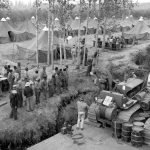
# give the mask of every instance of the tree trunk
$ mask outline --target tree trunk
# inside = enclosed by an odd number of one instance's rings
[[[103,36],[102,49],[103,51],[105,48],[105,43],[106,31],[106,17],[104,17],[104,25],[103,32]]]
[[[64,34],[64,46],[63,44],[64,50],[64,60],[66,63],[66,43],[65,32]]]
[[[60,48],[59,46],[60,52],[60,64],[62,67],[62,49],[61,40],[59,36],[59,40]]]
[[[85,61],[86,49],[86,44],[88,32],[88,26],[89,20],[90,6],[91,5],[89,1],[88,13],[87,16],[87,23],[86,27],[85,40],[84,49],[84,53],[82,65],[84,66],[85,65]]]
[[[77,58],[77,67],[81,66],[80,65],[80,34],[81,20],[81,0],[80,1],[80,10],[79,11],[80,15],[79,19],[79,23],[78,36],[78,45]]]
[[[51,34],[50,31],[51,31],[50,28],[51,30],[50,23],[50,1],[49,3],[48,16],[48,47],[47,60],[47,65],[50,65],[50,53],[51,47],[50,34]]]
[[[36,31],[36,50],[37,48],[36,55],[36,59],[37,67],[39,67],[38,53],[38,9],[37,0],[36,1],[36,28],[37,26]]]
[[[100,20],[100,16],[101,4],[101,0],[99,0],[99,9],[98,13],[99,11],[98,16],[98,21],[96,35],[96,39],[95,46],[96,50],[98,53],[99,54],[98,47],[98,38],[99,32]],[[97,57],[99,57],[99,55],[97,55]],[[98,63],[98,61],[95,62]],[[98,59],[98,58],[97,58],[97,59]]]

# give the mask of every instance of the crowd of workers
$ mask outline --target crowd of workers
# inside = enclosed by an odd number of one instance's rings
[[[34,104],[38,105],[41,101],[45,100],[46,101],[48,97],[52,97],[55,94],[60,95],[64,90],[68,90],[68,81],[69,77],[68,72],[68,66],[64,66],[66,67],[62,69],[60,69],[57,67],[55,67],[55,71],[52,75],[51,79],[48,79],[48,76],[46,71],[46,67],[44,65],[42,72],[39,72],[38,68],[37,70],[36,68],[34,75],[31,77],[28,72],[28,68],[26,66],[24,76],[22,76],[20,63],[18,63],[18,65],[13,67],[13,69],[12,70],[10,65],[4,66],[2,73],[4,77],[6,77],[9,83],[10,101],[11,110],[10,117],[11,118],[17,119],[17,109],[25,106],[27,111],[29,111],[29,112],[34,110]],[[35,101],[34,99],[35,96]]]
[[[105,43],[105,47],[108,48],[112,49],[119,50],[122,48],[124,48],[126,44],[125,40],[123,36],[119,37],[118,37],[110,36],[112,37],[108,37]],[[100,38],[98,38],[98,47],[102,48],[100,47],[102,47],[102,42]]]

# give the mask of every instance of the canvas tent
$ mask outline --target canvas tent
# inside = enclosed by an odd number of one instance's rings
[[[136,37],[136,39],[150,39],[150,28],[145,24],[144,20],[140,19],[136,25],[129,31],[125,33],[124,32],[124,36],[127,40],[128,39]]]
[[[47,62],[47,58],[48,44],[48,28],[45,27],[41,32],[39,35],[38,40],[38,54],[39,62],[41,63],[45,63]],[[29,57],[25,58],[24,56],[24,59],[30,60],[34,60],[35,62],[36,56],[35,58],[36,54],[37,48],[36,44],[37,40],[35,37],[34,39],[30,41],[30,43],[21,44],[17,46],[18,50],[18,56],[19,58],[22,58],[22,56],[25,52],[29,54],[26,55],[24,55]],[[58,59],[58,53],[57,49],[60,43],[63,44],[63,43],[62,39],[58,39],[55,35],[53,38],[54,57],[54,59]],[[20,55],[21,53],[21,56],[19,56]],[[51,39],[50,40],[51,42]]]
[[[0,33],[0,41],[1,45],[3,43],[7,43],[13,41],[11,42],[16,42],[28,40],[33,38],[33,34],[31,34],[27,32],[24,31],[26,30],[21,30],[15,29],[8,23],[9,22],[5,20],[7,19],[2,18],[0,22],[0,30],[1,28]]]
[[[95,34],[96,32],[98,21],[95,19],[89,18],[88,23],[88,34]],[[84,26],[86,29],[87,25],[87,20],[86,20],[81,24],[83,28]]]

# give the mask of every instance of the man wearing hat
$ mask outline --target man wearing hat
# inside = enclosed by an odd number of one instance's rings
[[[23,107],[23,85],[22,80],[19,80],[17,84],[17,91],[19,100],[18,105],[19,108]]]
[[[28,82],[25,84],[24,95],[26,98],[27,111],[33,111],[33,105],[32,107],[33,101],[33,90],[30,85],[30,82]]]
[[[35,89],[34,87],[35,92],[36,104],[39,104],[40,102],[40,92],[41,94],[40,85],[40,78],[36,78],[35,83]]]
[[[83,130],[84,128],[83,129],[84,125],[85,114],[86,112],[89,107],[86,103],[85,103],[83,98],[80,98],[80,101],[77,101],[78,116],[77,125],[77,129],[81,128],[79,129]]]
[[[10,98],[9,96],[10,100],[10,104],[11,108],[10,118],[15,118],[13,119],[17,120],[17,113],[18,103],[19,99],[18,98],[18,94],[16,90],[16,84],[15,86],[14,84],[13,89],[10,94]]]

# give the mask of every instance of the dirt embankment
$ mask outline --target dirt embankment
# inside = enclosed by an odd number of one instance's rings
[[[58,133],[66,120],[68,122],[73,125],[76,123],[77,117],[77,113],[76,102],[80,96],[83,96],[88,104],[90,105],[92,102],[94,98],[95,93],[97,89],[94,85],[90,79],[83,77],[78,76],[77,78],[75,77],[71,77],[71,83],[70,81],[69,91],[60,95],[61,96],[56,96],[50,99],[48,99],[47,103],[46,101],[42,101],[40,105],[35,107],[35,110],[32,112],[28,112],[23,108],[24,109],[19,109],[18,118],[20,118],[16,121],[9,119],[10,106],[4,106],[2,113],[3,117],[0,122],[0,148],[8,150],[6,149],[22,150],[41,141],[50,137]],[[75,87],[72,85],[76,85]]]

